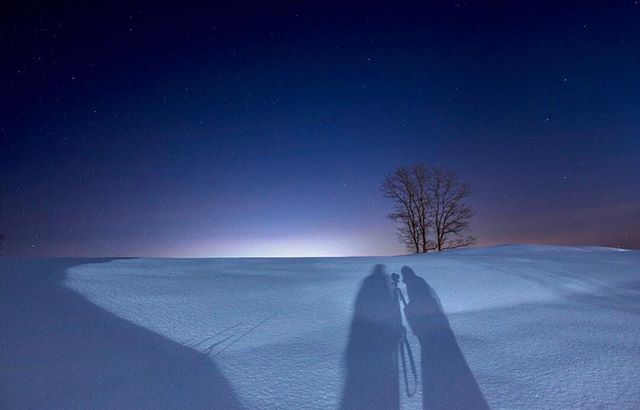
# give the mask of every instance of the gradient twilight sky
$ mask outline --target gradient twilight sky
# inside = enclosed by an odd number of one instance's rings
[[[452,168],[472,186],[473,230],[479,245],[517,242],[602,245],[640,248],[640,6],[637,1],[397,2],[211,2],[179,2],[64,5],[25,5],[21,2],[2,6],[0,40],[3,52],[0,81],[0,227],[5,255],[131,256],[239,256],[384,255],[404,252],[386,216],[392,206],[378,191],[384,177],[398,166],[421,162]]]

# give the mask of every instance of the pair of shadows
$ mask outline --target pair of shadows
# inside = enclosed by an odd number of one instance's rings
[[[398,409],[400,405],[398,349],[402,334],[402,321],[400,307],[390,285],[390,280],[383,265],[376,265],[371,274],[364,279],[356,299],[354,313],[345,355],[346,376],[340,409]],[[462,353],[435,291],[408,267],[403,267],[402,272],[409,302],[404,312],[412,331],[420,342],[421,356],[422,405],[424,409],[489,409],[486,401]]]

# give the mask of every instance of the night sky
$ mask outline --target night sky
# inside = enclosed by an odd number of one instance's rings
[[[3,4],[1,11],[0,118],[0,232],[4,237],[2,254],[30,256],[225,256],[386,255],[404,252],[386,215],[392,206],[380,193],[381,182],[396,166],[423,163],[451,168],[472,186],[470,203],[475,212],[471,233],[484,245],[515,242],[600,245],[640,248],[640,5],[638,1],[564,2],[369,2],[214,3],[185,1],[171,5],[146,3],[54,5]]]

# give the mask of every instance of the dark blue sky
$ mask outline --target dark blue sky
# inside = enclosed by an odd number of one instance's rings
[[[452,168],[472,186],[473,232],[480,245],[515,242],[589,244],[640,248],[640,5],[636,1],[565,2],[469,2],[405,3],[254,2],[149,4],[91,5],[4,5],[0,35],[3,53],[0,89],[0,231],[4,236],[4,255],[145,255],[166,256],[357,255],[402,253],[392,225],[385,217],[391,206],[378,191],[383,178],[397,166],[420,162]]]

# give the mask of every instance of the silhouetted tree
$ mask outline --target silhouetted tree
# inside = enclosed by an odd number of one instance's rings
[[[394,209],[387,217],[398,224],[398,235],[401,242],[406,246],[409,251],[417,253],[426,251],[426,244],[428,199],[426,195],[426,188],[427,173],[425,168],[421,166],[412,166],[408,168],[400,167],[384,180],[382,187],[383,195],[394,202]]]
[[[458,177],[454,172],[435,167],[432,168],[428,194],[432,199],[429,215],[433,221],[435,238],[435,247],[438,251],[468,246],[474,242],[475,238],[471,236],[463,237],[463,233],[468,229],[473,213],[471,209],[465,202],[466,198],[470,195],[470,187],[465,183],[460,183]]]
[[[468,185],[459,183],[456,173],[439,168],[413,165],[408,167],[399,167],[384,180],[382,187],[383,195],[394,202],[394,210],[387,216],[392,220],[397,223],[399,238],[409,251],[417,253],[424,253],[434,249],[438,251],[470,245],[475,239],[469,236],[462,238],[462,233],[468,228],[472,213],[470,208],[465,204],[464,200],[470,193]]]

